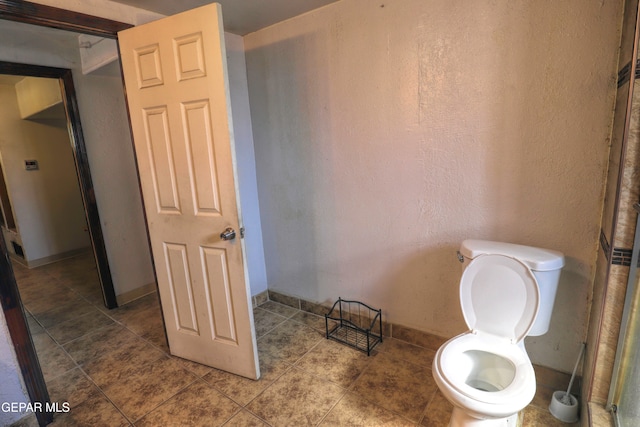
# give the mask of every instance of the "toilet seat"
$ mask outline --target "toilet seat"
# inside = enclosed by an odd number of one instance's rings
[[[451,339],[440,348],[434,360],[440,378],[453,390],[479,403],[496,404],[503,404],[521,399],[530,401],[535,393],[535,373],[527,355],[519,346],[506,340],[480,333],[478,334],[468,332]],[[471,367],[466,356],[468,351],[477,351],[486,353],[488,358],[497,361],[504,362],[505,368],[502,372],[496,372],[496,376],[501,376],[504,387],[500,390],[492,391],[481,390],[467,383]],[[492,363],[491,367],[495,369],[496,364]]]
[[[475,333],[479,332],[498,337],[503,337],[514,343],[521,341],[533,326],[538,312],[540,299],[538,285],[534,275],[526,265],[516,259],[502,255],[487,254],[474,258],[464,270],[460,283],[460,301],[464,319],[471,331]]]

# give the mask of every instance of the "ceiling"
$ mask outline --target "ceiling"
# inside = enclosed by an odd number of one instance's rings
[[[225,31],[243,36],[247,34],[337,1],[338,0],[216,0],[221,4]],[[111,0],[118,3],[124,4],[166,15],[171,15],[206,4],[212,3],[212,0],[185,0],[181,1],[171,0]]]
[[[274,24],[324,6],[339,0],[218,0],[222,7],[225,31],[240,35],[245,35]],[[0,38],[2,44],[27,51],[38,51],[44,54],[55,54],[68,57],[69,52],[78,52],[78,33],[54,29],[0,19]],[[212,2],[211,0],[111,0],[118,3],[125,4],[165,15],[171,15]],[[19,78],[12,76],[0,76],[0,84],[14,84]]]
[[[14,49],[18,52],[34,52],[40,55],[56,55],[68,59],[72,61],[76,58],[78,50],[78,33],[55,29],[7,20],[0,19],[0,38],[2,46]],[[0,84],[14,84],[23,78],[19,76],[0,75]],[[18,57],[15,62],[23,62],[28,59]]]
[[[78,33],[62,30],[54,29],[37,25],[33,25],[10,20],[0,19],[0,39],[3,45],[10,45],[15,48],[27,48],[37,44],[46,44],[49,49],[67,49],[71,47],[78,48]]]

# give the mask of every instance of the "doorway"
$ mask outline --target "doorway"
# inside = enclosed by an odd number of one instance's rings
[[[3,167],[0,179],[0,196],[2,219],[1,231],[7,244],[13,270],[29,326],[29,335],[34,343],[47,387],[51,391],[53,377],[65,372],[70,363],[58,343],[64,343],[89,330],[105,323],[98,309],[106,306],[92,249],[68,131],[69,124],[61,100],[59,79],[0,75],[0,160]],[[64,320],[75,318],[73,326]]]
[[[78,182],[92,250],[88,258],[91,263],[96,266],[97,278],[95,285],[99,286],[103,304],[109,309],[117,306],[109,265],[94,193],[79,117],[72,78],[70,70],[30,65],[0,62],[0,73],[32,77],[44,77],[54,79],[59,83],[65,108],[69,139],[72,145],[73,161]],[[0,289],[3,301],[10,296],[3,308],[7,319],[7,323],[16,347],[21,346],[28,350],[18,356],[23,355],[28,366],[23,368],[23,374],[34,375],[34,384],[39,384],[44,390],[29,392],[33,400],[43,402],[49,399],[43,399],[47,394],[41,370],[32,368],[36,366],[40,367],[28,328],[20,326],[16,328],[18,332],[15,337],[12,328],[17,325],[10,325],[11,319],[20,324],[24,316],[13,268],[9,264],[5,267],[7,275],[14,276],[7,280],[6,287],[17,286],[12,290],[6,288]],[[5,227],[2,233],[8,262],[10,255],[15,260],[26,257],[21,240],[15,231]],[[7,316],[7,309],[19,309],[20,313],[12,316]],[[26,161],[33,167],[38,167],[36,158]],[[33,399],[34,393],[41,399]],[[25,163],[25,168],[31,167]],[[29,381],[25,376],[25,383]]]
[[[105,302],[115,308],[116,302],[97,209],[79,117],[78,107],[74,92],[74,87],[71,71],[66,69],[0,62],[0,74],[38,76],[59,79],[64,96],[64,103],[71,126],[70,132],[72,137],[76,165],[85,208],[87,212],[87,223],[93,243],[93,248],[105,295]],[[0,300],[11,339],[31,402],[50,402],[49,396],[28,327],[13,271],[9,262],[9,256],[4,237],[0,235],[0,296]],[[115,38],[117,31],[130,27],[130,25],[27,2],[8,0],[0,4],[0,15],[4,19],[62,29]],[[36,413],[39,425],[45,425],[53,419],[52,412],[40,411]]]
[[[64,103],[69,134],[80,191],[86,217],[88,231],[92,245],[102,289],[104,303],[107,308],[115,308],[117,304],[103,236],[101,223],[95,198],[93,186],[79,114],[72,77],[70,70],[43,66],[11,63],[0,61],[0,74],[30,77],[41,77],[55,79],[59,81],[62,93],[62,99]]]

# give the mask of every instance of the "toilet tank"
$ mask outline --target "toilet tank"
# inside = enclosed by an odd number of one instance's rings
[[[559,281],[560,273],[564,263],[564,255],[556,251],[508,243],[478,240],[464,240],[461,245],[459,253],[464,269],[475,258],[481,255],[490,254],[509,256],[518,260],[529,267],[538,282],[540,297],[539,311],[533,326],[527,336],[539,336],[548,332]]]

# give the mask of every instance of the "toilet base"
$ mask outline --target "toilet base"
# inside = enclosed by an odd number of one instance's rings
[[[517,413],[506,418],[494,419],[479,419],[471,416],[462,410],[456,407],[454,407],[451,418],[449,423],[449,427],[516,427],[520,425],[519,420],[519,414]]]

